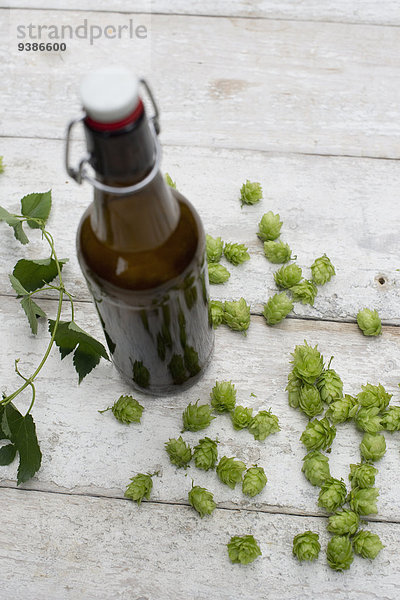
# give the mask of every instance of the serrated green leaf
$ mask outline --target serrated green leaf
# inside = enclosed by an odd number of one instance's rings
[[[4,406],[2,405],[0,405],[0,440],[7,439],[9,438],[3,429],[2,424],[4,410]]]
[[[0,207],[0,221],[4,221],[13,228],[15,238],[23,244],[28,244],[29,240],[24,231],[22,226],[22,222],[16,217],[10,213],[2,207]]]
[[[28,291],[23,287],[21,283],[14,275],[10,274],[9,277],[12,286],[18,296],[23,296],[28,294]]]
[[[9,444],[2,446],[0,449],[0,466],[5,466],[10,464],[15,458],[16,453],[17,449],[15,445],[13,444]]]
[[[10,221],[16,221],[17,219],[10,214],[7,210],[0,206],[0,221],[4,221],[9,224],[10,224]]]
[[[16,277],[24,288],[29,292],[39,289],[46,284],[51,282],[58,274],[56,262],[53,258],[48,258],[46,259],[34,260],[20,259],[15,266],[13,272],[14,277]],[[59,261],[61,270],[67,259],[63,259]]]
[[[109,360],[106,350],[103,345],[85,332],[73,321],[68,322],[60,321],[58,325],[55,337],[55,342],[59,349],[62,359],[74,350],[73,363],[78,374],[80,384],[83,379],[99,362],[101,357],[107,360]],[[49,319],[49,331],[53,335],[55,321]]]
[[[19,453],[19,465],[17,475],[17,485],[29,480],[40,468],[42,455],[40,449],[37,438],[35,424],[30,414],[24,416],[10,403],[4,407],[3,422],[3,428],[5,421],[10,432],[10,439],[16,447]]]
[[[37,333],[38,325],[38,318],[42,317],[46,317],[46,314],[28,295],[21,300],[21,305],[28,319],[32,333],[35,334]]]
[[[24,196],[21,200],[21,208],[22,214],[26,217],[32,217],[43,220],[45,224],[47,220],[51,209],[51,189],[47,192],[43,193],[34,193]],[[34,221],[28,219],[27,223],[33,230],[41,227]]]

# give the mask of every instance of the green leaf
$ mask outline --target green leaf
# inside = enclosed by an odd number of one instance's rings
[[[10,438],[19,453],[19,465],[17,475],[17,485],[27,481],[40,469],[42,455],[40,449],[37,438],[35,424],[30,414],[23,416],[11,403],[4,407],[3,422],[3,429],[6,423],[5,429],[10,431]]]
[[[23,296],[28,295],[28,291],[23,287],[21,283],[14,275],[10,274],[9,277],[12,286],[18,296]]]
[[[107,360],[109,360],[106,350],[103,345],[78,327],[74,321],[67,322],[60,321],[57,328],[55,338],[55,342],[59,349],[62,359],[75,350],[73,358],[73,363],[78,374],[80,384],[83,379],[99,362],[101,357]],[[55,325],[55,320],[49,320],[49,330],[52,335]]]
[[[42,287],[46,284],[51,282],[58,274],[56,262],[53,258],[49,258],[45,259],[35,260],[20,259],[15,266],[13,272],[14,277],[18,279],[21,284],[28,292],[33,291]],[[68,259],[62,259],[59,261],[61,270],[66,261]]]
[[[2,207],[0,207],[0,221],[4,221],[13,228],[15,238],[23,244],[28,244],[29,240],[24,231],[22,226],[22,222],[16,217],[10,213]]]
[[[44,224],[47,221],[51,207],[51,189],[47,192],[43,193],[34,193],[24,196],[21,200],[21,206],[22,214],[26,217],[32,217],[43,220]],[[28,220],[27,222],[29,226],[34,229],[40,228],[40,225],[34,221]]]
[[[38,324],[38,317],[46,317],[46,314],[28,295],[21,300],[21,305],[28,319],[31,330],[33,334],[37,334]]]
[[[4,406],[2,405],[0,405],[0,440],[7,439],[8,439],[8,435],[5,432],[2,427],[2,422],[4,410]]]
[[[0,450],[0,466],[5,466],[10,464],[15,458],[16,453],[17,449],[15,445],[13,444],[8,444],[6,445],[1,447]]]

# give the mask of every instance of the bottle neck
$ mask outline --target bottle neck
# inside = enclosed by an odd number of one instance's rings
[[[179,218],[179,207],[175,197],[159,171],[154,179],[146,186],[137,192],[128,196],[106,193],[95,188],[93,209],[91,213],[91,228],[100,241],[116,251],[125,252],[141,252],[153,249],[163,244],[176,228]],[[155,158],[155,142],[145,113],[143,109],[136,120],[120,128],[100,129],[89,119],[85,119],[85,130],[88,150],[90,154],[90,162],[96,173],[97,178],[108,185],[118,187],[131,185],[142,180],[153,169]]]

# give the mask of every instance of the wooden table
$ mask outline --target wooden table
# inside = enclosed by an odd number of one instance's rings
[[[52,188],[53,207],[48,229],[54,233],[59,255],[71,257],[65,272],[65,285],[76,297],[77,323],[99,338],[102,332],[75,258],[75,233],[80,216],[92,198],[89,186],[78,186],[66,176],[63,161],[65,123],[79,113],[77,90],[82,73],[108,62],[121,62],[147,77],[160,104],[165,168],[177,182],[179,189],[197,206],[208,233],[248,244],[252,260],[232,270],[229,283],[211,288],[212,297],[222,299],[245,297],[252,305],[252,321],[247,338],[221,327],[216,333],[215,360],[200,383],[188,392],[164,399],[136,396],[145,407],[141,425],[122,426],[109,414],[97,413],[129,390],[111,365],[103,361],[79,386],[69,357],[61,362],[55,348],[37,383],[37,400],[33,410],[43,454],[43,465],[34,480],[16,488],[16,463],[1,468],[0,599],[68,599],[201,600],[325,598],[339,600],[398,599],[400,534],[399,435],[386,435],[388,452],[378,465],[379,515],[367,519],[369,529],[380,535],[386,547],[373,563],[357,556],[349,572],[337,573],[328,568],[323,551],[315,564],[300,565],[291,555],[293,535],[308,529],[319,532],[325,549],[327,514],[317,506],[317,493],[300,472],[305,451],[298,439],[308,419],[288,406],[285,388],[293,347],[305,340],[316,345],[342,376],[347,393],[357,393],[364,382],[383,383],[399,405],[399,348],[400,218],[397,208],[400,185],[400,111],[399,106],[400,14],[397,0],[341,0],[183,1],[72,0],[66,4],[52,0],[14,1],[0,12],[4,42],[1,47],[2,81],[2,147],[6,169],[0,177],[1,205],[16,212],[23,194]],[[215,473],[174,469],[164,450],[165,441],[180,434],[182,409],[192,400],[207,401],[215,380],[231,379],[237,387],[239,402],[256,409],[271,407],[279,417],[282,431],[259,443],[247,431],[234,432],[228,416],[217,417],[205,434],[220,439],[219,453],[264,466],[269,480],[262,494],[252,500],[218,482]],[[336,266],[337,276],[319,291],[314,307],[296,304],[294,313],[281,324],[270,329],[261,315],[262,305],[275,290],[272,265],[266,261],[256,233],[258,220],[269,210],[279,212],[283,221],[282,238],[290,244],[307,275],[312,260],[326,252]],[[0,261],[1,389],[12,392],[18,383],[12,363],[17,356],[25,373],[35,370],[48,340],[47,325],[42,322],[37,337],[32,336],[7,277],[20,257],[45,257],[47,251],[37,235],[23,248],[3,224]],[[16,26],[32,23],[80,26],[86,19],[97,26],[143,24],[149,29],[147,40],[66,40],[66,52],[17,52]],[[358,462],[361,435],[351,424],[339,426],[330,460],[332,474],[347,480],[349,463]],[[225,547],[231,536],[252,533],[259,542],[263,556],[247,567],[230,564]],[[138,506],[122,496],[134,473],[159,470],[151,500]],[[211,518],[200,519],[186,501],[192,480],[214,492],[218,506]],[[356,312],[364,306],[377,308],[385,326],[379,339],[364,338],[355,324]],[[237,191],[246,178],[262,182],[265,198],[258,206],[240,208]],[[50,315],[55,315],[56,301],[46,294],[40,302]],[[28,395],[15,401],[21,411],[29,407]],[[202,435],[184,434],[191,444]]]

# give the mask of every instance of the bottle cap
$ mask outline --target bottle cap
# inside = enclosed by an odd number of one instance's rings
[[[139,93],[139,80],[130,70],[122,66],[108,66],[93,71],[84,77],[80,89],[80,95],[84,110],[89,118],[99,123],[112,123],[120,121],[128,117],[137,107],[140,102]]]

